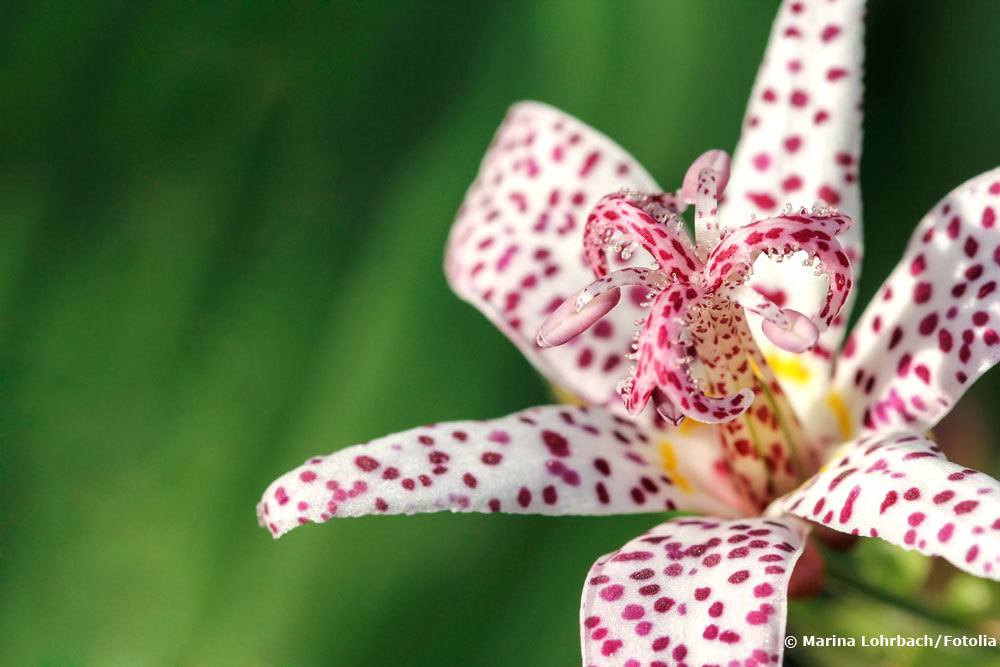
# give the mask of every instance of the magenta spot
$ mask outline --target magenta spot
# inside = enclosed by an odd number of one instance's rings
[[[749,612],[746,617],[747,622],[752,625],[761,625],[766,623],[769,615],[773,611],[773,607],[768,604],[762,604],[760,609]]]
[[[627,604],[621,614],[623,619],[628,620],[636,620],[642,618],[645,614],[645,610],[641,605],[633,604]]]
[[[971,563],[976,560],[979,552],[979,548],[976,544],[967,551],[965,559],[966,563]]]
[[[434,465],[440,465],[450,460],[450,457],[447,453],[435,450],[431,452],[428,456],[429,462]],[[376,466],[378,465],[376,462]]]
[[[599,482],[595,485],[595,489],[599,502],[603,504],[608,504],[610,501],[610,496],[608,491],[606,487],[603,482]]]
[[[675,605],[675,601],[671,598],[667,597],[660,597],[654,604],[654,610],[659,613],[664,613],[668,611]]]
[[[933,498],[933,502],[936,504],[941,504],[946,502],[953,498],[955,494],[952,490],[946,490],[936,494]]]
[[[968,500],[957,503],[953,508],[956,515],[960,515],[968,513],[974,510],[979,504],[979,502],[974,500]]]
[[[739,634],[731,630],[727,630],[720,633],[719,638],[721,642],[730,644],[739,642],[740,638]]]
[[[496,430],[491,432],[488,436],[488,440],[500,444],[508,444],[510,441],[510,436],[507,432],[503,431]]]
[[[608,320],[604,319],[597,322],[592,329],[592,333],[595,337],[602,338],[609,338],[612,336],[614,329],[612,324]]]
[[[840,523],[846,523],[852,515],[854,502],[855,502],[861,491],[861,486],[854,486],[849,493],[839,514],[839,519]]]
[[[728,579],[729,583],[733,584],[737,584],[741,583],[745,581],[749,578],[750,574],[748,570],[741,570],[733,573]]]
[[[918,325],[918,330],[920,334],[926,336],[932,334],[936,330],[939,318],[937,312],[932,312],[921,319]]]
[[[502,459],[502,455],[498,453],[494,452],[486,452],[482,454],[481,459],[482,462],[487,465],[496,465],[500,463]]]
[[[617,584],[604,587],[600,592],[600,597],[606,601],[615,601],[622,597],[624,590],[624,586]]]
[[[596,458],[594,461],[594,466],[602,475],[609,476],[611,473],[611,469],[609,463],[605,459],[601,458]]]
[[[766,193],[747,193],[747,196],[754,205],[763,210],[768,211],[773,210],[777,205],[776,200],[770,195]]]
[[[606,640],[603,644],[601,650],[602,655],[606,656],[610,656],[620,649],[623,644],[623,642],[619,640]]]
[[[997,215],[992,207],[986,207],[983,211],[982,216],[981,223],[983,227],[988,228],[992,228],[996,223]]]
[[[553,456],[560,457],[568,457],[570,453],[569,444],[566,438],[558,433],[550,430],[544,430],[541,434],[542,440]]]

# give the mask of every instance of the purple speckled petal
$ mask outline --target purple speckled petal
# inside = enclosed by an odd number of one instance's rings
[[[769,511],[778,514],[791,513],[846,533],[882,538],[905,549],[946,558],[957,567],[979,576],[1000,580],[1000,483],[987,475],[949,462],[934,443],[917,434],[904,433],[869,435],[845,446],[844,453],[835,459],[807,485],[777,500]]]
[[[790,575],[804,546],[805,534],[798,520],[753,519],[729,521],[690,519],[676,519],[664,523],[599,560],[591,570],[584,588],[581,606],[581,642],[585,667],[664,667],[676,665],[772,665],[781,663],[786,613],[786,593]]]
[[[576,289],[594,279],[580,244],[587,218],[601,197],[625,189],[659,193],[659,187],[632,156],[605,136],[562,111],[540,103],[524,102],[512,107],[496,135],[465,198],[450,234],[444,269],[452,289],[495,323],[549,380],[589,402],[599,404],[615,397],[614,387],[623,372],[634,321],[642,312],[632,294],[643,289],[635,286],[609,316],[565,347],[541,349],[534,342],[541,323]]]
[[[936,205],[918,225],[901,260],[852,330],[838,365],[834,388],[845,402],[853,434],[859,429],[904,429],[918,431],[934,426],[977,378],[1000,360],[1000,193],[1000,167],[965,182]]]
[[[862,259],[861,200],[859,169],[861,153],[864,39],[864,0],[787,0],[782,5],[773,24],[771,35],[748,105],[740,141],[734,154],[731,179],[722,208],[722,226],[731,229],[778,213],[788,203],[795,209],[825,202],[851,217],[855,224],[838,238],[852,263],[855,283]],[[789,353],[772,344],[755,325],[751,327],[764,355],[809,371],[777,375],[795,409],[803,415],[812,404],[823,400],[828,390],[833,357],[842,340],[852,307],[849,300],[843,311],[819,337],[818,344],[802,354]],[[789,261],[779,265],[762,258],[755,267],[752,285],[780,305],[810,315],[819,309],[827,293],[823,281],[814,279],[810,269]]]
[[[453,422],[420,427],[312,459],[270,484],[258,506],[258,520],[277,538],[303,523],[370,514],[407,514],[438,511],[600,515],[680,509],[734,515],[734,510],[676,475],[676,460],[666,464],[661,446],[632,423],[601,410],[560,406],[533,408],[495,420]]]

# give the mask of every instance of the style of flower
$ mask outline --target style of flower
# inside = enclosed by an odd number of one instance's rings
[[[258,506],[259,520],[276,538],[304,523],[365,514],[461,511],[563,514],[606,514],[683,510],[707,516],[669,519],[596,562],[586,580],[581,607],[583,665],[647,667],[781,663],[788,584],[812,522],[941,557],[976,575],[1000,580],[1000,482],[948,461],[926,435],[977,378],[1000,359],[998,280],[1000,276],[1000,167],[971,180],[950,193],[920,223],[903,257],[840,350],[861,251],[859,181],[863,8],[859,0],[795,1],[782,5],[756,84],[731,171],[726,154],[712,150],[694,162],[678,192],[664,193],[634,159],[603,135],[556,109],[535,102],[515,105],[498,132],[451,230],[445,269],[453,289],[491,319],[553,384],[579,404],[531,408],[500,419],[428,425],[312,459],[272,483]],[[694,203],[696,244],[682,227],[681,216]]]

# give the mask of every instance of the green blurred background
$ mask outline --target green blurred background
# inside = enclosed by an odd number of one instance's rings
[[[631,150],[665,184],[678,183],[688,162],[706,147],[732,147],[777,2],[732,0],[605,2],[555,2],[111,3],[6,3],[0,25],[0,609],[0,665],[578,665],[577,610],[582,579],[592,561],[656,522],[655,516],[559,519],[440,515],[346,520],[297,531],[277,544],[255,524],[254,505],[268,481],[308,457],[427,421],[496,416],[551,399],[529,366],[483,317],[449,293],[440,270],[443,245],[454,212],[505,109],[522,97],[549,101],[597,126]],[[1000,3],[968,0],[959,3],[877,2],[870,8],[864,182],[868,251],[860,298],[865,301],[892,267],[918,217],[955,184],[1000,162]],[[844,573],[820,600],[792,606],[791,632],[1000,631],[998,587],[873,541],[834,562]],[[789,652],[787,664],[1000,664],[997,651],[829,650]],[[996,374],[974,390],[967,419],[959,460],[998,472],[991,411],[999,388]]]

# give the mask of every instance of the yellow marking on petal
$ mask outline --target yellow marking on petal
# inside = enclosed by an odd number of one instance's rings
[[[779,354],[775,353],[767,356],[766,361],[778,378],[802,384],[808,382],[811,378],[812,372],[801,359],[800,356]]]
[[[669,477],[673,480],[678,489],[685,493],[690,494],[693,490],[691,485],[685,477],[679,472],[676,455],[673,445],[669,441],[662,440],[659,447],[662,459],[662,467],[667,472]]]
[[[834,414],[840,429],[843,440],[851,440],[853,432],[850,416],[845,403],[840,394],[832,390],[827,396],[826,400],[827,404]]]
[[[688,436],[697,431],[710,425],[688,417],[685,417],[679,426],[676,427],[676,432],[682,436]]]
[[[583,407],[587,404],[583,399],[568,390],[561,387],[555,384],[550,384],[551,390],[557,402],[578,407]]]

